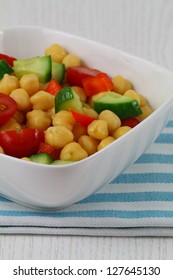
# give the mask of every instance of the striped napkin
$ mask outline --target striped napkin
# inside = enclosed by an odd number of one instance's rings
[[[87,198],[65,209],[55,212],[44,212],[33,210],[10,201],[0,196],[0,233],[25,234],[45,234],[109,236],[173,236],[173,119],[170,119],[160,135],[156,140],[142,156],[122,174],[111,182],[103,187],[101,190]]]

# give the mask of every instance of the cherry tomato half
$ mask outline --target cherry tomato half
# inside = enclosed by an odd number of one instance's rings
[[[27,157],[38,152],[38,148],[41,142],[44,142],[44,132],[36,129],[33,129],[27,128],[20,131],[11,130],[7,131],[4,131],[0,132],[0,145],[3,149],[5,153],[6,154],[18,158]]]
[[[8,121],[15,113],[17,109],[17,105],[14,99],[13,99],[9,96],[6,95],[2,93],[0,93],[0,125],[2,125]]]

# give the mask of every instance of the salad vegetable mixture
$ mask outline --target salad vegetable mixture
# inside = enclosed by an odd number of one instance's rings
[[[46,49],[43,56],[24,59],[19,59],[11,57],[7,54],[0,54],[0,152],[15,157],[44,164],[65,164],[81,160],[93,154],[102,149],[117,139],[137,125],[153,111],[145,97],[135,91],[131,82],[122,76],[118,75],[111,77],[106,73],[99,69],[90,68],[85,65],[78,56],[72,53],[68,53],[63,47],[58,44],[54,44]]]

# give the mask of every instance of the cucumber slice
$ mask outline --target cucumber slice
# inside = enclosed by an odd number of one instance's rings
[[[131,97],[121,95],[114,92],[108,91],[103,96],[99,98],[94,100],[93,104],[94,110],[95,110],[99,113],[103,111],[104,110],[108,110],[112,111],[117,115],[118,115],[120,119],[124,119],[130,117],[134,117],[140,115],[142,112],[141,108],[137,100],[130,98]]]
[[[79,98],[79,97],[71,87],[66,87],[62,89],[61,89],[55,97],[55,113],[59,112],[61,110],[68,110],[72,109],[78,112],[82,112],[82,103]]]
[[[62,63],[52,62],[52,78],[54,79],[60,84],[62,83],[65,75],[65,65]]]
[[[14,61],[14,72],[16,76],[16,77],[20,79],[24,74],[29,74],[33,73],[37,75],[40,81],[40,82],[45,83],[49,82],[51,78],[52,74],[52,65],[51,56],[43,56],[41,57],[36,57],[27,59],[17,60]]]
[[[64,165],[73,163],[76,161],[72,161],[68,160],[70,161],[66,160],[56,160],[50,165]]]
[[[9,65],[3,58],[1,61],[0,59],[0,79],[2,79],[5,73],[6,74],[10,74],[14,71],[13,70]]]
[[[35,154],[30,156],[29,159],[30,157],[31,161],[43,164],[51,164],[54,160],[51,156],[46,153],[38,153],[40,154]]]

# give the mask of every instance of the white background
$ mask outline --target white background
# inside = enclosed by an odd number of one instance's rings
[[[47,27],[74,34],[81,36],[106,44],[144,58],[173,70],[173,0],[0,0],[0,28],[9,26],[20,25],[34,25]],[[42,235],[38,236],[26,235],[0,235],[0,259],[78,259],[173,259],[173,238],[142,238],[138,237],[134,238],[92,237],[60,236],[46,236]]]

